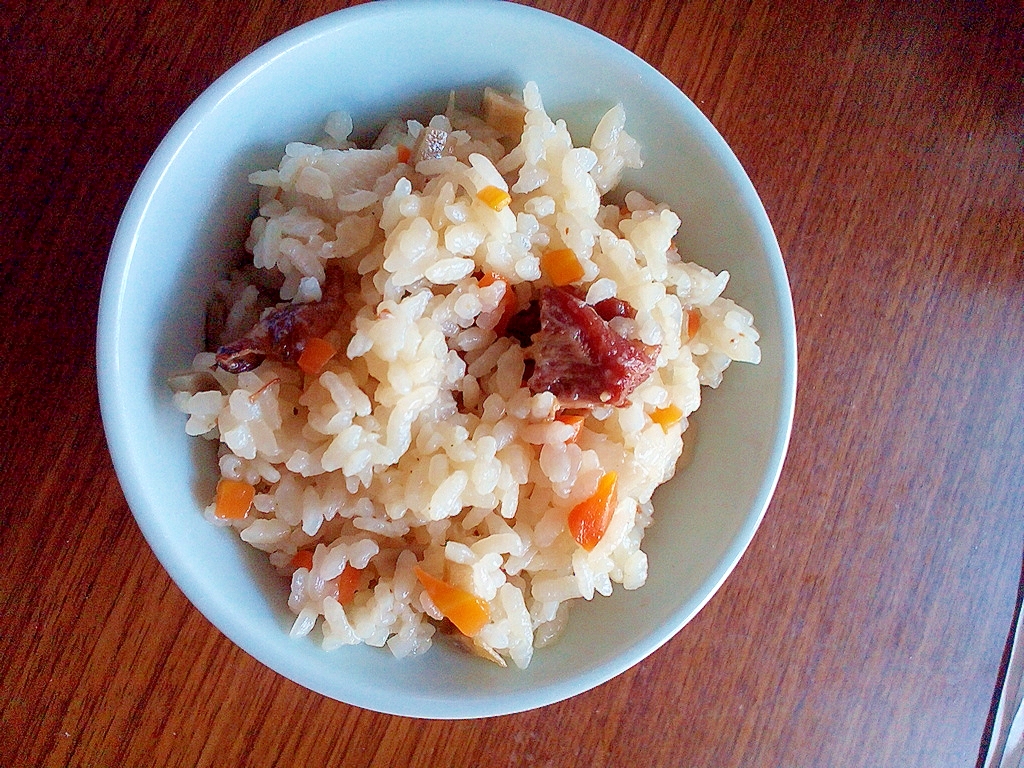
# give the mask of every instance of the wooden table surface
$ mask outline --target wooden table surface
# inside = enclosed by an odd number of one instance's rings
[[[801,369],[793,438],[778,490],[753,544],[721,591],[677,637],[643,663],[597,689],[540,711],[478,721],[418,721],[365,711],[312,694],[262,666],[228,641],[188,603],[147,547],[122,496],[106,447],[96,396],[95,317],[106,254],[122,209],[149,155],[185,107],[230,65],[269,39],[344,2],[8,0],[0,17],[0,389],[3,446],[0,455],[0,766],[150,766],[974,766],[982,749],[1018,590],[1024,523],[1024,6],[1008,2],[898,2],[550,0],[533,3],[599,31],[638,53],[678,84],[715,124],[744,164],[776,228],[793,287]]]

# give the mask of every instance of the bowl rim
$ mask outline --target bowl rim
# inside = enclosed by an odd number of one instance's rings
[[[140,175],[126,205],[112,242],[101,290],[97,327],[97,380],[103,426],[116,473],[134,517],[153,552],[192,604],[222,633],[258,661],[299,684],[346,703],[384,713],[415,717],[433,717],[417,706],[401,702],[345,698],[324,689],[303,670],[287,669],[249,642],[245,633],[216,613],[191,581],[187,568],[170,553],[152,519],[138,511],[143,492],[130,455],[125,452],[127,423],[122,395],[118,390],[118,327],[129,274],[141,226],[164,177],[204,115],[275,60],[343,26],[404,11],[408,7],[428,7],[461,13],[500,10],[512,16],[554,25],[589,38],[643,73],[650,86],[693,108],[707,124],[706,138],[741,196],[741,206],[752,215],[765,250],[777,298],[783,359],[778,425],[757,500],[715,571],[709,577],[712,587],[695,608],[673,614],[673,619],[649,634],[644,641],[589,673],[514,694],[515,701],[476,700],[438,717],[455,719],[506,715],[552,704],[593,689],[632,667],[667,643],[709,602],[738,563],[759,528],[778,483],[791,436],[796,404],[797,366],[796,327],[791,290],[778,241],[764,207],[747,174],[724,138],[689,98],[655,68],[629,50],[597,32],[568,19],[535,8],[491,0],[467,5],[456,0],[386,0],[334,11],[294,27],[259,46],[223,73],[187,107],[159,144]]]

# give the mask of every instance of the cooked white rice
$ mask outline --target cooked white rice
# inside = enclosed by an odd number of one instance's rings
[[[680,222],[672,211],[632,190],[617,205],[602,202],[626,169],[641,167],[639,148],[625,130],[625,111],[616,105],[600,121],[589,147],[574,147],[565,123],[547,116],[533,83],[524,88],[525,128],[511,140],[501,114],[486,122],[450,107],[427,124],[449,134],[451,155],[410,166],[399,161],[397,145],[411,146],[426,127],[414,121],[389,123],[373,150],[354,149],[347,140],[353,123],[343,112],[329,115],[322,144],[289,143],[278,167],[250,175],[260,189],[259,210],[246,245],[256,269],[281,272],[280,301],[320,300],[327,263],[342,264],[352,273],[345,311],[327,338],[340,351],[319,376],[305,375],[295,364],[267,360],[251,371],[235,375],[216,368],[210,351],[196,355],[194,370],[213,373],[221,388],[176,392],[174,404],[188,416],[186,432],[218,441],[220,475],[256,486],[253,504],[244,520],[221,520],[211,502],[205,513],[211,522],[232,527],[289,579],[295,637],[317,631],[325,649],[360,643],[387,647],[398,658],[426,651],[443,618],[413,574],[416,565],[486,601],[491,618],[472,640],[477,652],[526,668],[534,651],[560,635],[571,600],[642,587],[648,571],[641,538],[652,520],[651,493],[675,472],[689,415],[700,405],[700,385],[716,387],[730,361],[758,362],[757,334],[749,313],[721,295],[729,277],[683,261],[672,242]],[[548,283],[538,256],[554,248],[572,248],[585,273],[576,284],[591,304],[616,296],[636,309],[636,318],[617,318],[611,325],[622,335],[659,347],[656,371],[619,407],[595,407],[575,440],[569,426],[553,418],[560,405],[552,393],[531,394],[524,380],[524,348],[495,332],[503,292],[513,286],[522,307]],[[611,470],[618,474],[618,500],[609,528],[592,552],[582,548],[567,529],[567,511],[594,493],[600,476]],[[227,326],[244,331],[258,313],[255,289],[237,275],[223,287],[236,302]],[[340,605],[337,580],[347,564],[363,570],[355,597]],[[497,212],[476,196],[487,185],[510,192],[511,204]],[[682,417],[663,426],[651,416],[674,405]],[[312,568],[291,565],[298,550],[312,550]],[[700,329],[688,339],[687,312],[700,312]],[[502,279],[480,287],[479,274],[492,273]]]

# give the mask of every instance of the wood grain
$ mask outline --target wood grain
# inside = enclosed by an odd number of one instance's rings
[[[530,4],[583,23],[640,54],[680,86],[714,122],[751,175],[777,231],[790,275],[798,319],[800,384],[792,444],[777,494],[752,546],[719,594],[672,642],[629,672],[589,693],[539,711],[481,721],[429,722],[380,715],[321,698],[263,668],[213,629],[173,585],[144,542],[123,499],[107,453],[95,393],[95,315],[105,257],[121,210],[150,152],[188,104],[235,61],[284,30],[345,4],[324,2],[11,2],[0,16],[0,221],[0,402],[4,402],[0,459],[0,766],[715,766],[973,766],[979,753],[1017,592],[1024,535],[1024,6],[1009,2],[715,2],[546,0]]]

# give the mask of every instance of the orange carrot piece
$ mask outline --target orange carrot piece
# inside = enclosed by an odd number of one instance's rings
[[[500,211],[507,207],[511,201],[511,197],[509,193],[495,186],[486,186],[477,193],[477,198],[496,211]]]
[[[657,409],[651,413],[652,420],[667,430],[672,425],[679,422],[683,416],[682,411],[676,406],[671,404],[663,408]]]
[[[546,251],[540,256],[541,267],[543,271],[555,286],[566,286],[583,278],[584,272],[583,267],[573,250],[568,248]]]
[[[292,558],[290,564],[294,569],[303,568],[307,570],[312,570],[313,562],[313,552],[310,550],[298,550]]]
[[[699,310],[694,309],[686,310],[687,318],[687,340],[692,339],[698,331],[701,324],[701,315]]]
[[[487,272],[478,281],[479,287],[484,288],[498,281],[505,283],[505,291],[500,300],[498,306],[501,311],[499,319],[494,328],[498,336],[503,336],[510,320],[517,310],[518,302],[516,295],[511,285],[507,280],[491,272]]]
[[[319,374],[330,360],[337,354],[337,350],[330,342],[318,337],[314,337],[307,340],[297,362],[299,368],[309,375],[315,376]]]
[[[246,517],[255,495],[255,488],[246,482],[227,479],[222,478],[218,483],[216,491],[214,515],[222,519],[242,519]]]
[[[587,551],[592,551],[606,532],[617,502],[617,474],[609,471],[600,478],[597,489],[593,495],[575,506],[568,514],[568,525],[573,538]]]
[[[575,443],[578,438],[585,419],[584,415],[572,414],[561,414],[556,417],[556,420],[568,425],[573,428],[573,433],[567,442],[571,443]]]
[[[360,582],[362,571],[349,564],[346,565],[342,572],[337,578],[338,595],[337,599],[340,604],[345,605],[351,602],[356,592]]]
[[[410,148],[402,143],[396,146],[396,154],[397,162],[403,164],[409,161],[412,153]]]
[[[489,607],[486,601],[465,590],[438,579],[417,566],[415,570],[415,575],[439,611],[447,618],[465,635],[471,637],[477,634],[487,623],[490,619]]]

